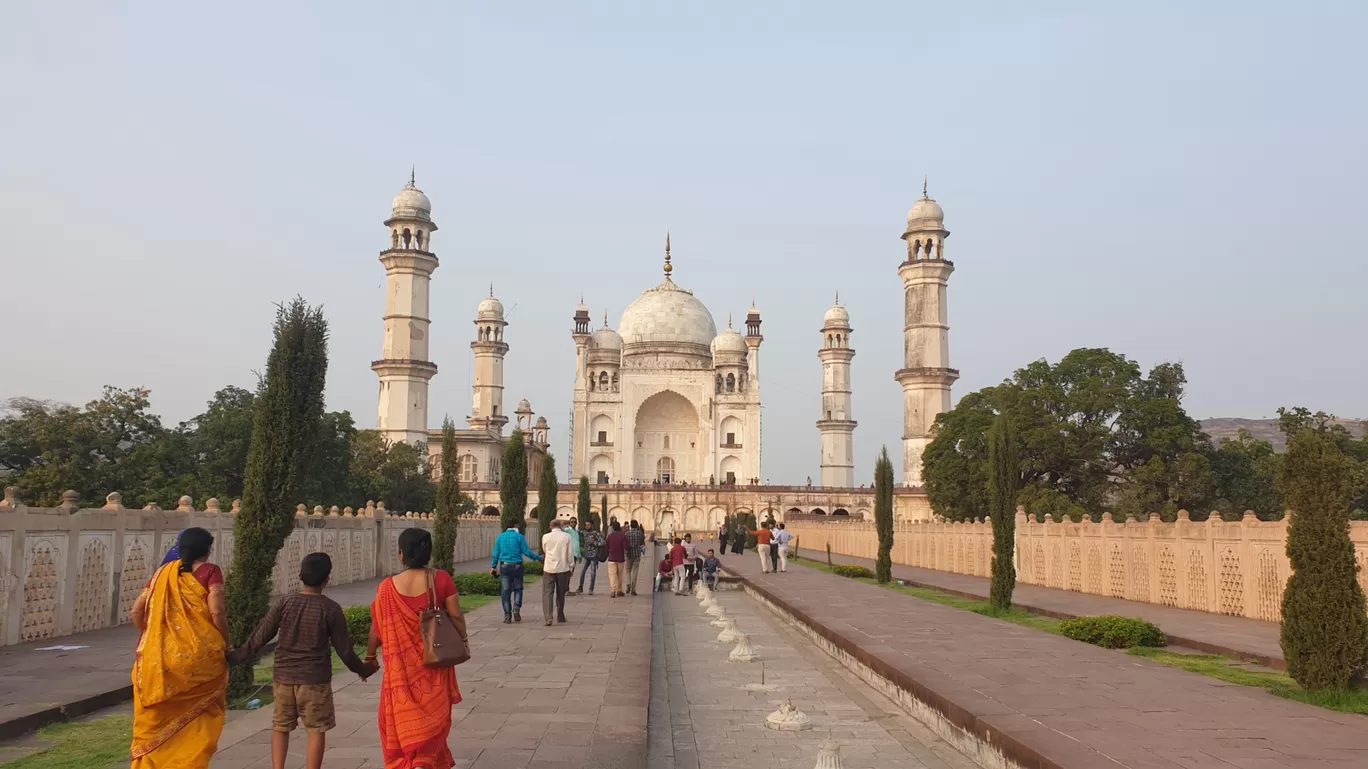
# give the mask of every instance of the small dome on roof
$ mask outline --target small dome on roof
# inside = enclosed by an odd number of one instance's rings
[[[515,413],[531,413],[532,411],[529,400],[523,397],[519,402]]]
[[[412,178],[410,182],[396,195],[392,202],[392,215],[396,218],[406,217],[430,220],[431,204],[427,196],[416,186]]]
[[[502,320],[504,316],[504,308],[501,302],[493,296],[492,287],[490,295],[479,303],[477,310],[477,319],[482,320]]]
[[[712,345],[713,353],[737,353],[746,354],[748,350],[744,337],[729,326],[713,340]]]
[[[849,315],[847,309],[838,304],[834,304],[824,315],[824,324],[828,326],[838,325],[845,326],[849,326]]]
[[[622,349],[623,342],[622,338],[617,332],[610,328],[604,326],[593,333],[591,337],[592,344],[595,349],[610,350],[618,350]]]
[[[935,200],[928,197],[924,197],[915,202],[908,214],[908,224],[910,229],[915,225],[924,226],[943,223],[944,215],[943,209]]]

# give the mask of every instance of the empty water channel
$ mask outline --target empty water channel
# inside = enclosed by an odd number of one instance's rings
[[[653,622],[652,691],[648,769],[812,769],[816,766],[832,766],[831,748],[838,749],[841,769],[979,769],[976,764],[815,645],[807,637],[741,590],[718,590],[712,598],[739,633],[747,636],[756,659],[747,663],[728,659],[737,644],[717,640],[724,628],[715,627],[697,595],[678,597],[667,592],[656,594]],[[782,709],[786,715],[778,719],[797,731],[775,729],[766,725],[767,718]],[[789,712],[784,703],[791,703],[797,714]]]

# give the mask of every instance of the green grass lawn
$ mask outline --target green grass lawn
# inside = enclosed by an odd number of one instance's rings
[[[111,769],[129,766],[129,749],[132,737],[132,718],[128,716],[111,716],[84,722],[50,725],[38,731],[38,737],[52,744],[38,752],[1,765],[7,769]]]
[[[1162,664],[1236,684],[1263,688],[1274,695],[1341,712],[1368,714],[1368,689],[1352,689],[1344,691],[1307,692],[1282,672],[1250,670],[1236,660],[1217,655],[1179,653],[1157,648],[1133,648],[1126,653]],[[1033,614],[1019,609],[997,612],[987,602],[968,598],[930,588],[898,586],[895,581],[880,587],[949,607],[970,611],[1023,626],[1059,635],[1060,620]],[[790,559],[789,562],[832,574],[830,567],[820,561]],[[862,583],[878,585],[875,579],[856,579]]]

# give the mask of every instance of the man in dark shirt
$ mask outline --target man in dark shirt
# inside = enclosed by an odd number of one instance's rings
[[[634,519],[630,521],[629,528],[624,531],[628,543],[626,575],[626,592],[631,595],[637,595],[636,585],[638,577],[640,563],[644,554],[645,534],[639,522]]]
[[[279,634],[276,647],[273,684],[274,702],[272,754],[275,766],[283,766],[289,745],[289,735],[301,719],[308,734],[307,769],[320,769],[326,746],[325,733],[336,725],[331,683],[332,675],[331,651],[335,649],[348,668],[364,680],[375,673],[379,667],[362,662],[353,649],[341,605],[321,594],[333,568],[330,557],[324,553],[312,553],[302,558],[300,576],[304,590],[286,598],[270,610],[247,643],[228,653],[229,664],[237,664],[254,658],[268,642]]]

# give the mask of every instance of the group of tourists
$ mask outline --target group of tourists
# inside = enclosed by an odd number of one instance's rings
[[[725,554],[728,542],[732,541],[733,553],[741,555],[748,536],[755,536],[757,540],[756,550],[760,558],[763,573],[787,572],[787,559],[793,535],[785,529],[785,524],[767,521],[762,523],[758,530],[750,530],[743,524],[737,524],[734,529],[724,525],[717,531],[721,552]]]
[[[645,544],[645,533],[638,521],[632,520],[625,526],[614,518],[610,522],[608,535],[604,536],[588,521],[582,522],[573,517],[568,520],[553,520],[541,541],[541,554],[532,553],[519,526],[510,527],[497,538],[491,556],[491,574],[501,579],[500,592],[505,624],[521,622],[525,560],[542,561],[543,622],[549,627],[554,622],[565,623],[565,597],[584,594],[585,578],[589,581],[588,595],[594,595],[598,566],[604,562],[608,571],[610,598],[637,594],[636,585]],[[578,589],[570,590],[571,579],[577,569],[580,575]]]
[[[341,606],[323,594],[333,565],[327,553],[309,553],[300,563],[301,591],[273,606],[247,642],[231,649],[223,574],[209,559],[215,538],[201,527],[183,530],[173,548],[134,603],[131,618],[140,632],[132,675],[134,694],[132,769],[208,769],[224,727],[230,665],[253,660],[272,638],[276,638],[273,690],[274,699],[272,753],[273,767],[284,768],[290,734],[302,722],[308,734],[307,768],[321,768],[327,731],[336,725],[331,683],[333,649],[349,669],[365,680],[380,670],[377,653],[385,649],[378,718],[382,756],[386,769],[450,769],[455,762],[448,746],[452,706],[462,701],[451,659],[425,662],[424,618],[443,612],[453,631],[468,648],[468,636],[454,581],[447,572],[428,568],[432,553],[432,535],[419,528],[404,530],[397,540],[402,571],[382,582],[371,608],[372,622],[364,660],[354,651]]]

